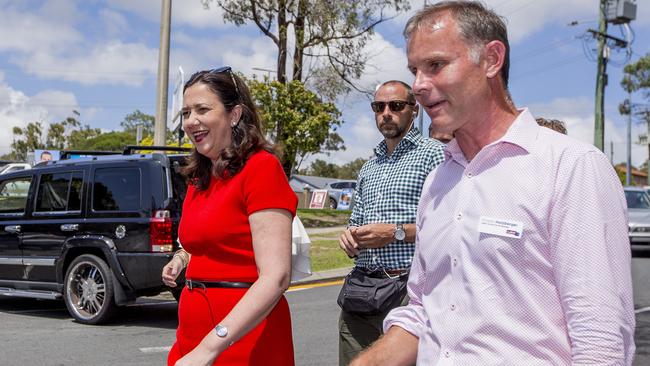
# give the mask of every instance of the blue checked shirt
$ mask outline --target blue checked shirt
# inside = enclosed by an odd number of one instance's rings
[[[391,155],[387,155],[387,146],[384,140],[374,149],[375,155],[361,168],[356,185],[355,202],[348,226],[361,226],[372,223],[413,224],[416,220],[416,213],[423,183],[430,172],[444,160],[444,145],[436,140],[423,138],[417,129],[413,127],[399,143]],[[387,270],[409,268],[413,257],[415,244],[402,241],[395,241],[384,247],[375,249],[362,249],[355,260],[355,266],[373,269],[383,267]]]

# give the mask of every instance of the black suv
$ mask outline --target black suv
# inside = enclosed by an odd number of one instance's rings
[[[130,146],[123,154],[87,157],[49,162],[27,170],[5,174],[0,177],[0,295],[53,299],[63,298],[71,315],[81,323],[98,324],[108,320],[115,307],[133,302],[138,296],[157,294],[168,289],[161,281],[161,271],[177,248],[177,231],[186,185],[178,170],[184,163],[186,155],[168,155],[160,153],[138,154]]]

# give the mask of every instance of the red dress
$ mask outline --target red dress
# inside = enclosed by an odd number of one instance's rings
[[[190,184],[183,206],[183,213],[179,228],[179,236],[185,250],[192,254],[186,273],[186,278],[201,281],[255,282],[258,276],[253,250],[250,226],[248,220],[249,215],[263,209],[285,209],[295,215],[297,197],[290,187],[277,158],[266,151],[260,151],[251,156],[241,171],[233,177],[225,180],[212,179],[206,191],[200,191]],[[222,353],[215,361],[214,365],[294,365],[294,359],[290,313],[286,299],[282,296],[272,312],[256,327]],[[231,310],[248,289],[214,288],[189,290],[185,288],[181,295],[178,312],[179,322],[175,342],[168,357],[168,365],[173,365],[180,358],[195,348],[208,332],[212,331]]]

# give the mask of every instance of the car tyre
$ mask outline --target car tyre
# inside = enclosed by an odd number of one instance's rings
[[[80,323],[93,325],[104,323],[111,317],[114,312],[116,307],[114,298],[113,277],[109,267],[104,260],[94,255],[86,254],[74,259],[66,272],[64,286],[64,300],[70,314]]]

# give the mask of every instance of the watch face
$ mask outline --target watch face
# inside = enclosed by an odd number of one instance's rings
[[[394,235],[396,240],[404,240],[406,235],[405,236],[405,232],[402,227],[398,228],[397,228]]]
[[[219,325],[218,324],[215,328],[216,334],[220,337],[222,338],[227,336],[228,334],[228,330],[225,326]]]

